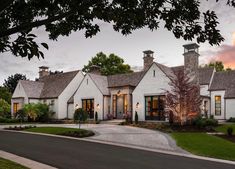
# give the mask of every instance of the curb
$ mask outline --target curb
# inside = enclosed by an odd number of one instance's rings
[[[37,135],[53,137],[69,139],[73,140],[77,140],[91,142],[95,143],[111,145],[116,146],[128,148],[140,150],[146,151],[153,152],[170,155],[178,156],[183,157],[196,159],[200,160],[204,160],[214,162],[222,163],[226,164],[235,165],[235,161],[231,161],[227,160],[219,159],[209,157],[197,156],[199,155],[186,154],[175,152],[167,151],[163,150],[159,150],[150,148],[142,147],[131,145],[124,144],[111,142],[105,141],[96,140],[92,139],[82,138],[77,138],[65,136],[48,134],[42,133],[38,133],[21,131],[5,130],[1,130],[7,132],[11,132],[27,134]]]
[[[29,159],[15,155],[4,151],[0,150],[0,156],[1,158],[9,160],[19,164],[23,166],[27,167],[31,169],[57,169],[57,168],[49,166],[50,165],[43,164]]]

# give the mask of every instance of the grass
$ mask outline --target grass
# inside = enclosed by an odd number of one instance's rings
[[[40,133],[51,134],[58,135],[62,135],[74,137],[86,137],[94,135],[94,133],[92,131],[83,129],[72,128],[56,127],[35,127],[37,128],[33,128],[25,129],[25,131]]]
[[[0,169],[28,169],[28,168],[16,163],[9,160],[8,160],[1,158],[0,159]]]
[[[176,140],[178,146],[179,146],[187,151],[191,152],[193,154],[210,157],[223,159],[235,161],[235,144],[233,143],[218,137],[206,134],[207,133],[171,133],[172,137]]]
[[[227,134],[227,129],[228,127],[232,127],[233,129],[233,135],[235,135],[235,124],[230,123],[232,124],[227,124],[221,125],[216,128],[216,131],[221,132]]]

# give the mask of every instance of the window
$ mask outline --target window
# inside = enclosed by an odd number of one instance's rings
[[[113,97],[112,104],[113,102],[112,107],[112,113],[115,115],[117,111],[117,95],[113,95]]]
[[[145,112],[146,120],[163,120],[165,119],[164,114],[164,110],[165,96],[146,96],[145,99]]]
[[[86,79],[86,82],[88,86],[88,79]]]
[[[153,71],[153,77],[157,76],[156,75],[156,71],[154,69]]]
[[[221,116],[221,96],[215,96],[215,115],[219,116],[220,114]]]
[[[93,119],[94,117],[94,99],[83,99],[82,102],[82,109],[87,112],[90,119]]]
[[[13,112],[16,113],[17,113],[17,112],[19,108],[19,103],[13,103]]]

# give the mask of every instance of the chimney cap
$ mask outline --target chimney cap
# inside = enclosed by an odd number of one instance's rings
[[[143,54],[150,55],[154,53],[154,51],[150,50],[146,50],[142,52],[145,53]]]
[[[45,66],[41,66],[38,68],[43,69],[49,69],[49,67]]]
[[[195,49],[199,48],[200,46],[196,43],[189,43],[191,44],[187,44],[183,45],[184,48],[188,50]]]

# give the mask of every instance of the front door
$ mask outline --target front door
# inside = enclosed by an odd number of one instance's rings
[[[83,110],[87,112],[88,114],[88,118],[93,119],[94,119],[94,99],[83,99],[82,102],[82,106]]]

